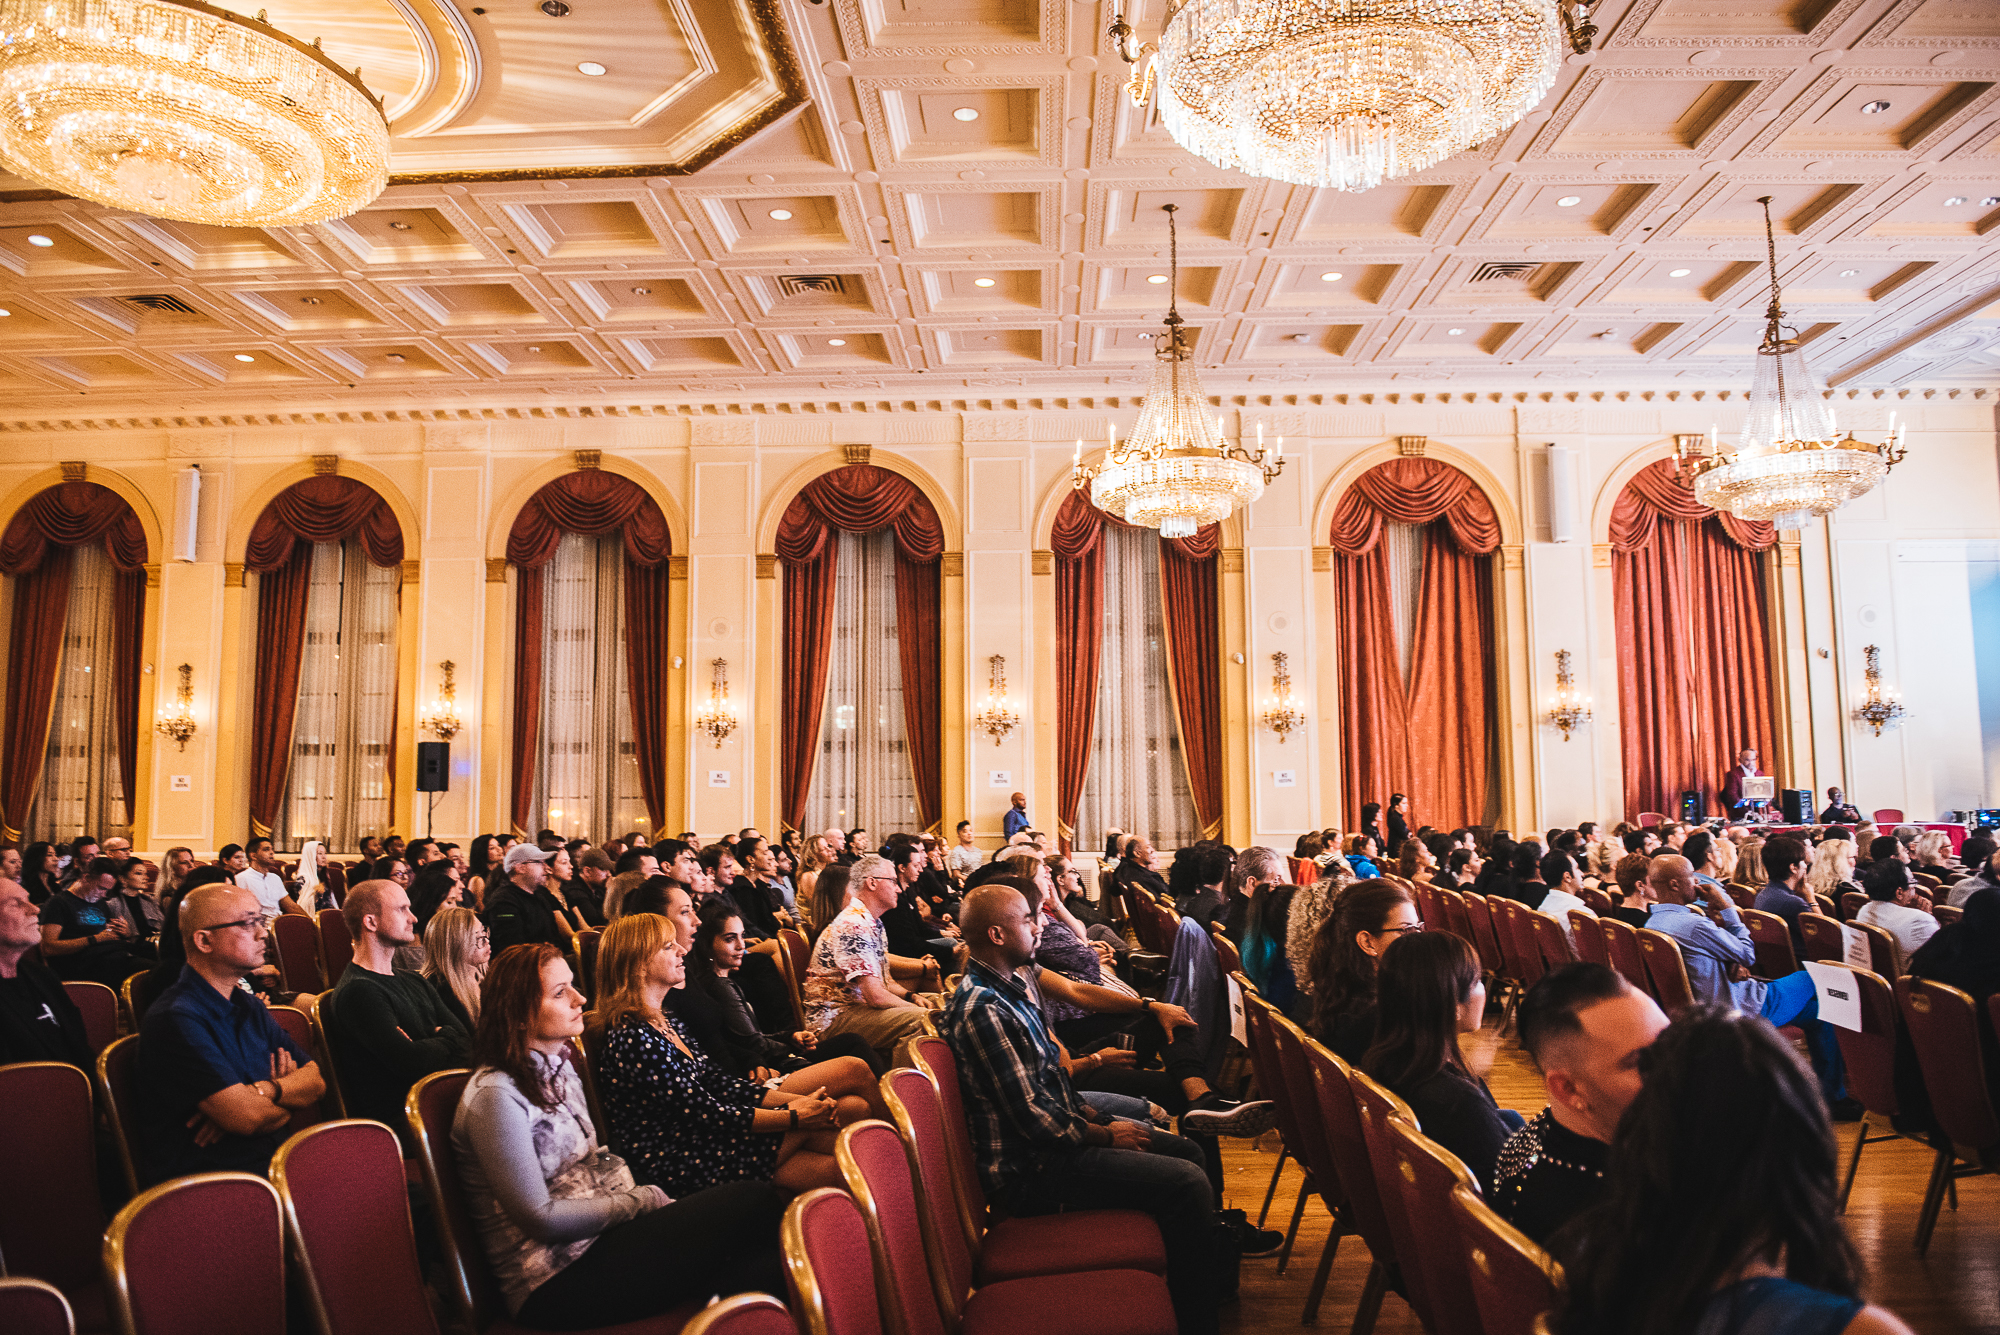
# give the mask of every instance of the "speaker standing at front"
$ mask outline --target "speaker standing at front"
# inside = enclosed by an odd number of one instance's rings
[[[449,790],[449,743],[441,741],[418,742],[417,749],[416,792],[443,792]]]

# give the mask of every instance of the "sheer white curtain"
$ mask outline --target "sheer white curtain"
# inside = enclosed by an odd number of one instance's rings
[[[113,658],[113,602],[116,571],[101,544],[93,543],[73,548],[71,589],[48,742],[39,790],[27,828],[50,840],[68,840],[83,834],[129,837],[130,818],[119,767],[119,741],[114,717]]]
[[[308,840],[320,840],[331,849],[354,849],[364,836],[388,834],[392,820],[391,797],[397,675],[396,632],[400,599],[398,570],[369,563],[358,539],[313,545],[287,791],[272,838],[280,848],[296,852]]]
[[[829,537],[838,542],[827,690],[817,757],[807,796],[803,829],[864,828],[873,836],[920,829],[913,771],[907,749],[896,616],[894,535],[889,529],[863,535],[840,532]]]
[[[1076,847],[1103,847],[1107,828],[1146,835],[1158,850],[1174,848],[1200,838],[1200,828],[1191,799],[1169,680],[1160,587],[1159,537],[1153,530],[1106,525],[1102,538],[1104,626],[1098,679],[1095,730],[1078,808]]]
[[[595,537],[565,532],[543,576],[545,633],[540,747],[535,778],[535,806],[546,826],[565,838],[584,837],[600,840],[634,829],[651,833],[640,784],[634,735],[625,640],[623,533]]]
[[[1406,693],[1412,678],[1412,659],[1421,592],[1427,537],[1423,526],[1385,522],[1382,537],[1390,587],[1390,602],[1394,639],[1403,683]]]

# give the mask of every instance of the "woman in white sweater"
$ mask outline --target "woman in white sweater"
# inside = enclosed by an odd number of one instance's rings
[[[785,1197],[767,1182],[733,1182],[672,1201],[659,1187],[637,1185],[626,1163],[598,1143],[579,1079],[564,1050],[583,1029],[583,1000],[557,948],[539,944],[514,946],[495,959],[486,977],[472,1055],[476,1067],[462,1097],[451,1134],[472,1217],[510,1310],[520,1325],[534,1329],[577,1331],[655,1317],[685,1303],[747,1291],[784,1292],[777,1238]]]

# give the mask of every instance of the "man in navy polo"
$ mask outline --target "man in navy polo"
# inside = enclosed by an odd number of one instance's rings
[[[147,1011],[141,1033],[135,1082],[142,1176],[150,1183],[211,1170],[265,1173],[295,1111],[320,1101],[325,1086],[314,1062],[278,1026],[265,1004],[240,984],[265,961],[266,918],[254,893],[233,885],[211,885],[192,890],[181,903],[179,921],[188,959],[180,976]]]

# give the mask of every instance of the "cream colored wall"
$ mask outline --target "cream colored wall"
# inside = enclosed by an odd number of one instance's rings
[[[244,835],[256,581],[235,574],[250,525],[268,497],[327,453],[386,493],[411,529],[415,584],[405,583],[405,664],[399,829],[423,832],[422,800],[411,792],[415,715],[436,696],[443,659],[455,660],[463,730],[453,744],[452,789],[436,803],[435,832],[461,838],[506,824],[514,590],[497,558],[520,503],[589,450],[660,497],[675,533],[668,825],[711,833],[777,825],[778,691],[785,649],[771,544],[780,513],[803,484],[866,445],[874,461],[918,481],[945,523],[945,815],[994,840],[1010,790],[1026,791],[1035,820],[1051,825],[1055,795],[1055,640],[1050,524],[1065,494],[1073,440],[1101,441],[1107,413],[1050,411],[673,418],[638,417],[10,435],[0,441],[0,524],[66,459],[148,503],[158,533],[172,522],[174,472],[194,462],[205,472],[196,562],[164,564],[148,618],[147,663],[161,703],[171,698],[173,664],[193,663],[199,732],[184,754],[156,745],[143,757],[142,845],[214,847]],[[1226,412],[1231,433],[1285,435],[1288,467],[1264,498],[1226,529],[1222,580],[1227,837],[1287,847],[1302,829],[1339,819],[1338,653],[1325,534],[1340,493],[1366,468],[1396,454],[1398,436],[1425,436],[1427,454],[1467,469],[1493,497],[1504,527],[1495,573],[1505,823],[1517,829],[1621,815],[1615,636],[1607,530],[1611,503],[1634,471],[1668,451],[1673,432],[1735,427],[1740,403],[1459,402]],[[1862,805],[1931,809],[1989,803],[1972,660],[1966,565],[2000,551],[1996,419],[1989,405],[1913,395],[1894,405],[1911,424],[1912,456],[1880,491],[1786,542],[1776,575],[1779,694],[1787,713],[1779,776],[1820,788],[1843,781]],[[1874,641],[1914,713],[1906,727],[1873,740],[1845,718],[1859,690],[1861,646]],[[1582,484],[1573,540],[1552,543],[1544,495],[1545,449],[1555,443],[1578,451]],[[1553,692],[1556,650],[1570,649],[1596,717],[1567,743],[1538,719]],[[1008,692],[1026,723],[1000,743],[953,730],[984,700],[990,655],[1005,655]],[[715,658],[725,659],[739,729],[719,747],[689,734]],[[1289,654],[1294,692],[1311,721],[1286,742],[1254,721],[1271,700],[1271,653]],[[1887,426],[1889,402],[1842,402],[1842,422],[1868,433]]]

